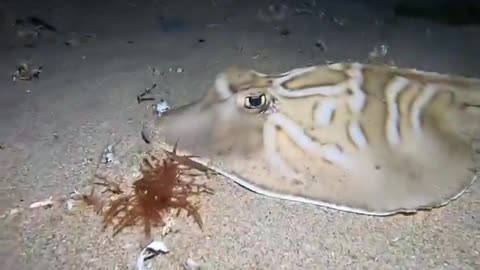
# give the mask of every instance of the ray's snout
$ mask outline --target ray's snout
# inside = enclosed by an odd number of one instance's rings
[[[191,148],[197,145],[211,143],[210,139],[212,136],[212,128],[214,127],[215,117],[210,110],[202,110],[199,103],[193,103],[184,106],[169,110],[160,116],[155,116],[144,124],[142,130],[142,136],[146,143],[151,143],[157,140],[162,140],[169,144],[173,144],[177,142],[184,147]]]

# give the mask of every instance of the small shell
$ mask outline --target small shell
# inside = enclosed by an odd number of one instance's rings
[[[145,264],[145,260],[147,260],[156,256],[162,253],[163,254],[170,252],[168,248],[163,241],[152,241],[148,246],[143,249],[137,259],[137,264],[136,262],[137,270],[146,270]],[[153,254],[148,254],[148,253],[152,253]]]
[[[160,117],[163,113],[167,111],[171,108],[167,101],[166,101],[163,99],[161,99],[158,104],[155,105],[155,110],[156,112],[158,117]]]
[[[102,162],[105,164],[111,163],[115,161],[114,146],[115,145],[108,145],[104,150],[103,156],[102,158]]]

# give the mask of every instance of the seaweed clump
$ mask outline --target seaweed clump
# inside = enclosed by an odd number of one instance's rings
[[[110,225],[113,226],[114,236],[120,232],[126,227],[143,223],[144,234],[150,240],[152,226],[165,226],[165,216],[171,211],[177,211],[176,216],[180,214],[181,210],[186,210],[187,216],[191,216],[202,230],[204,224],[198,211],[199,207],[189,201],[189,197],[203,193],[213,194],[213,191],[204,184],[195,183],[195,177],[199,175],[191,172],[192,168],[188,165],[192,161],[185,156],[178,156],[176,153],[176,145],[173,152],[168,152],[167,158],[160,160],[152,155],[149,156],[152,161],[144,157],[140,170],[143,176],[133,183],[134,194],[122,195],[112,201],[109,207],[104,214],[103,225],[104,223],[104,229]]]

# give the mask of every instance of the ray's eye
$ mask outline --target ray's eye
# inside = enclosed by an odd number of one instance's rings
[[[256,109],[261,108],[266,105],[267,99],[265,95],[266,94],[260,94],[262,95],[250,96],[246,97],[244,106],[249,109]]]

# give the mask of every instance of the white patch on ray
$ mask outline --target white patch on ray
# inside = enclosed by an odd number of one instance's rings
[[[414,102],[412,106],[411,117],[411,123],[414,131],[418,134],[421,132],[421,122],[422,112],[424,108],[433,97],[436,91],[437,91],[437,87],[435,85],[429,84],[424,87],[424,88],[417,97]]]
[[[277,136],[276,131],[277,133],[276,126],[272,123],[266,121],[264,125],[263,135],[264,151],[265,158],[267,162],[270,166],[270,169],[283,176],[287,178],[294,179],[299,179],[298,176],[288,164],[282,159],[277,150]]]
[[[264,77],[262,78],[268,77],[268,74],[262,73],[255,70],[251,70],[249,71],[256,75],[260,77]]]
[[[312,67],[295,69],[287,73],[284,77],[277,79],[273,80],[272,89],[280,95],[285,97],[289,97],[293,98],[298,97],[304,97],[308,96],[317,95],[332,96],[339,95],[345,92],[345,84],[340,84],[327,86],[323,86],[307,88],[301,90],[291,91],[286,89],[281,85],[285,82],[293,78],[312,71],[316,69],[316,67]]]
[[[292,71],[287,71],[282,73],[274,74],[273,75],[259,72],[255,70],[251,70],[252,73],[258,76],[263,78],[272,77],[281,77],[289,75]],[[304,70],[301,68],[299,69],[292,70],[294,71],[299,70]]]
[[[361,112],[366,104],[367,98],[366,93],[362,90],[361,85],[362,87],[364,81],[362,71],[363,66],[358,64],[352,64],[352,67],[347,72],[350,78],[349,82],[349,86],[352,92],[353,92],[353,96],[348,101],[351,111],[357,113]]]
[[[327,66],[329,67],[329,68],[333,70],[340,71],[344,70],[345,69],[345,65],[342,63],[334,63]]]
[[[332,120],[333,114],[336,108],[337,103],[333,100],[329,100],[327,101],[323,101],[319,103],[316,107],[314,112],[313,113],[313,119],[315,124],[321,127],[327,126],[330,125]]]
[[[298,126],[295,122],[288,118],[284,115],[280,113],[276,113],[269,115],[266,121],[272,124],[281,128],[293,141],[300,148],[304,151],[316,157],[322,158],[338,165],[346,165],[347,160],[340,149],[336,145],[330,144],[320,144],[315,142],[309,137],[304,133],[303,129]]]
[[[287,97],[293,98],[298,97],[303,97],[317,95],[330,96],[334,96],[339,95],[345,92],[345,85],[343,84],[334,85],[330,86],[323,86],[317,87],[307,88],[300,90],[293,91],[287,90],[281,86],[279,85],[275,85],[274,83],[274,91],[275,91],[282,96]]]
[[[351,120],[348,126],[349,137],[350,135],[351,140],[355,143],[358,148],[364,148],[366,147],[368,143],[360,124],[357,120]]]
[[[319,67],[313,66],[310,67],[300,68],[293,69],[282,74],[280,75],[285,75],[281,77],[283,78],[280,78],[276,81],[279,81],[279,85],[280,84],[292,78],[315,70]]]
[[[387,106],[388,114],[386,122],[386,134],[387,140],[391,145],[395,145],[400,143],[400,130],[399,132],[400,114],[398,104],[396,101],[398,94],[411,82],[407,79],[402,77],[395,77],[390,83],[387,87],[385,91]]]
[[[226,74],[222,73],[218,75],[215,80],[215,89],[221,100],[224,100],[230,97],[232,94]]]
[[[327,144],[322,146],[323,150],[323,158],[338,165],[346,165],[347,161],[340,148],[335,145],[331,144]]]

